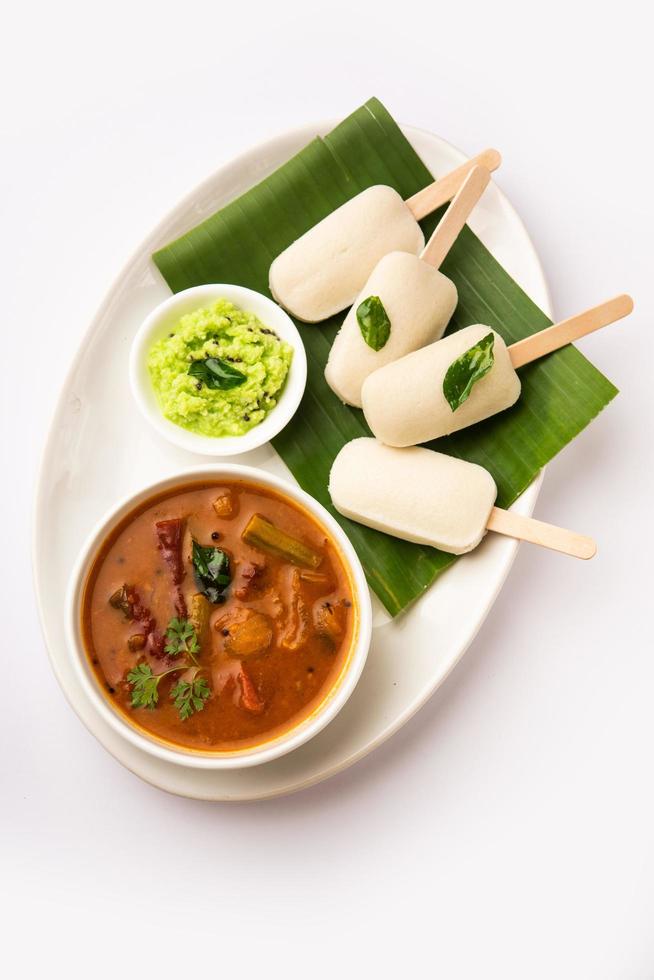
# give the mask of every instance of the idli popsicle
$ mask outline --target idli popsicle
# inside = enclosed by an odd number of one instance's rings
[[[629,314],[633,308],[633,301],[628,295],[619,295],[611,300],[532,335],[508,347],[499,334],[487,326],[479,324],[469,326],[381,368],[366,379],[362,389],[362,404],[366,420],[373,434],[383,443],[397,447],[412,446],[445,436],[481,421],[512,406],[519,398],[521,387],[517,369]]]
[[[589,559],[596,553],[595,543],[588,537],[495,507],[497,488],[491,475],[483,467],[421,447],[399,449],[383,445],[374,439],[363,437],[351,441],[342,448],[333,463],[328,488],[334,505],[343,516],[402,539],[431,546],[452,554],[458,555],[473,551],[489,530],[534,543],[578,558]]]
[[[337,396],[350,405],[361,407],[361,388],[366,378],[381,367],[442,337],[457,304],[457,291],[453,282],[438,270],[490,180],[490,170],[476,165],[469,173],[420,256],[400,251],[392,251],[380,260],[357,297],[333,343],[325,370],[325,378]]]
[[[402,251],[417,255],[424,246],[424,237],[418,221],[452,199],[473,167],[478,163],[494,171],[502,160],[497,151],[490,148],[405,201],[394,189],[386,185],[376,185],[365,190],[331,213],[277,256],[270,266],[269,286],[275,300],[297,318],[306,322],[319,322],[350,306],[380,259],[390,251]]]

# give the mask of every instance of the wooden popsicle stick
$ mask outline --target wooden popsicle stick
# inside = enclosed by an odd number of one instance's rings
[[[420,258],[428,264],[438,269],[456,240],[472,211],[479,200],[490,180],[491,175],[489,170],[482,166],[474,166],[471,170],[440,221],[435,231],[421,254]]]
[[[443,205],[451,201],[460,188],[465,178],[475,165],[485,166],[491,172],[496,170],[502,162],[501,154],[495,149],[487,149],[446,175],[419,191],[405,202],[418,222]]]
[[[630,314],[634,306],[632,298],[624,293],[601,304],[534,334],[512,345],[508,349],[512,365],[516,369],[548,354],[594,331],[610,324]]]
[[[578,558],[586,560],[592,558],[597,550],[595,542],[590,538],[572,531],[498,508],[493,507],[486,526],[489,530],[532,543]]]

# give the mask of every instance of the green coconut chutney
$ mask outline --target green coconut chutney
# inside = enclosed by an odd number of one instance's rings
[[[166,336],[153,345],[148,354],[147,367],[161,409],[165,417],[181,427],[206,436],[219,437],[242,435],[260,423],[275,406],[286,381],[294,350],[253,314],[242,310],[225,300],[218,300],[210,306],[195,311],[182,317]],[[222,391],[189,372],[192,362],[205,362],[217,358],[222,364],[245,377],[234,386]]]

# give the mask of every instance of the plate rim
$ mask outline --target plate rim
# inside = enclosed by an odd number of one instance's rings
[[[64,375],[50,419],[43,436],[36,470],[31,512],[30,554],[32,581],[40,627],[51,668],[66,700],[84,726],[115,760],[144,782],[167,793],[185,798],[226,803],[245,803],[287,796],[311,787],[344,771],[378,748],[403,727],[430,699],[458,664],[477,635],[505,582],[517,554],[519,542],[512,540],[495,586],[454,658],[440,675],[370,742],[325,770],[316,772],[293,785],[245,796],[230,797],[176,790],[146,775],[115,754],[86,722],[66,687],[52,648],[54,641],[49,636],[37,572],[39,531],[44,515],[46,481],[44,477],[53,436],[65,404],[66,394],[84,355],[85,346],[125,285],[135,264],[146,250],[152,256],[153,246],[178,216],[188,211],[198,197],[210,190],[218,174],[226,168],[246,166],[274,144],[297,139],[308,141],[333,129],[341,120],[332,118],[307,123],[287,129],[259,141],[235,156],[222,161],[218,167],[181,197],[130,252],[111,281],[87,326],[80,336],[76,351]],[[535,268],[539,271],[545,302],[545,312],[552,317],[552,302],[548,282],[538,253],[521,217],[504,193],[495,185],[504,206],[521,229]],[[410,142],[412,134],[440,142],[463,161],[468,159],[467,154],[441,136],[426,129],[399,123],[400,128]],[[518,500],[523,500],[528,495],[528,507],[521,511],[531,514],[538,498],[545,472],[544,467]],[[161,275],[154,265],[156,277]]]

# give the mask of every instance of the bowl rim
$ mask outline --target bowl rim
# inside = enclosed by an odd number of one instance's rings
[[[173,294],[155,306],[141,323],[131,343],[128,369],[131,392],[141,414],[154,430],[171,444],[194,453],[215,457],[236,456],[253,450],[267,443],[285,427],[298,409],[305,390],[307,377],[307,362],[305,348],[296,325],[283,308],[265,294],[238,284],[209,283],[191,287]],[[283,340],[293,346],[293,357],[286,380],[277,404],[261,422],[244,434],[237,436],[211,437],[184,428],[166,418],[161,411],[146,369],[147,353],[157,334],[165,329],[166,322],[219,299],[226,299],[247,312],[253,312],[278,332]]]
[[[220,462],[202,464],[176,471],[122,497],[91,529],[78,555],[70,577],[66,596],[65,623],[69,654],[78,680],[95,709],[112,728],[135,746],[160,759],[187,767],[209,769],[237,769],[267,763],[299,747],[312,738],[334,719],[354,691],[366,661],[372,639],[372,607],[370,593],[362,566],[345,532],[319,501],[285,479],[252,466]],[[337,679],[314,710],[296,725],[273,739],[241,750],[211,753],[203,753],[148,736],[144,729],[131,724],[123,713],[113,708],[102,692],[89,662],[81,632],[81,606],[85,584],[96,554],[102,543],[124,516],[150,497],[185,483],[220,477],[243,480],[276,490],[307,509],[332,535],[349,572],[358,610],[358,628],[349,657]]]

